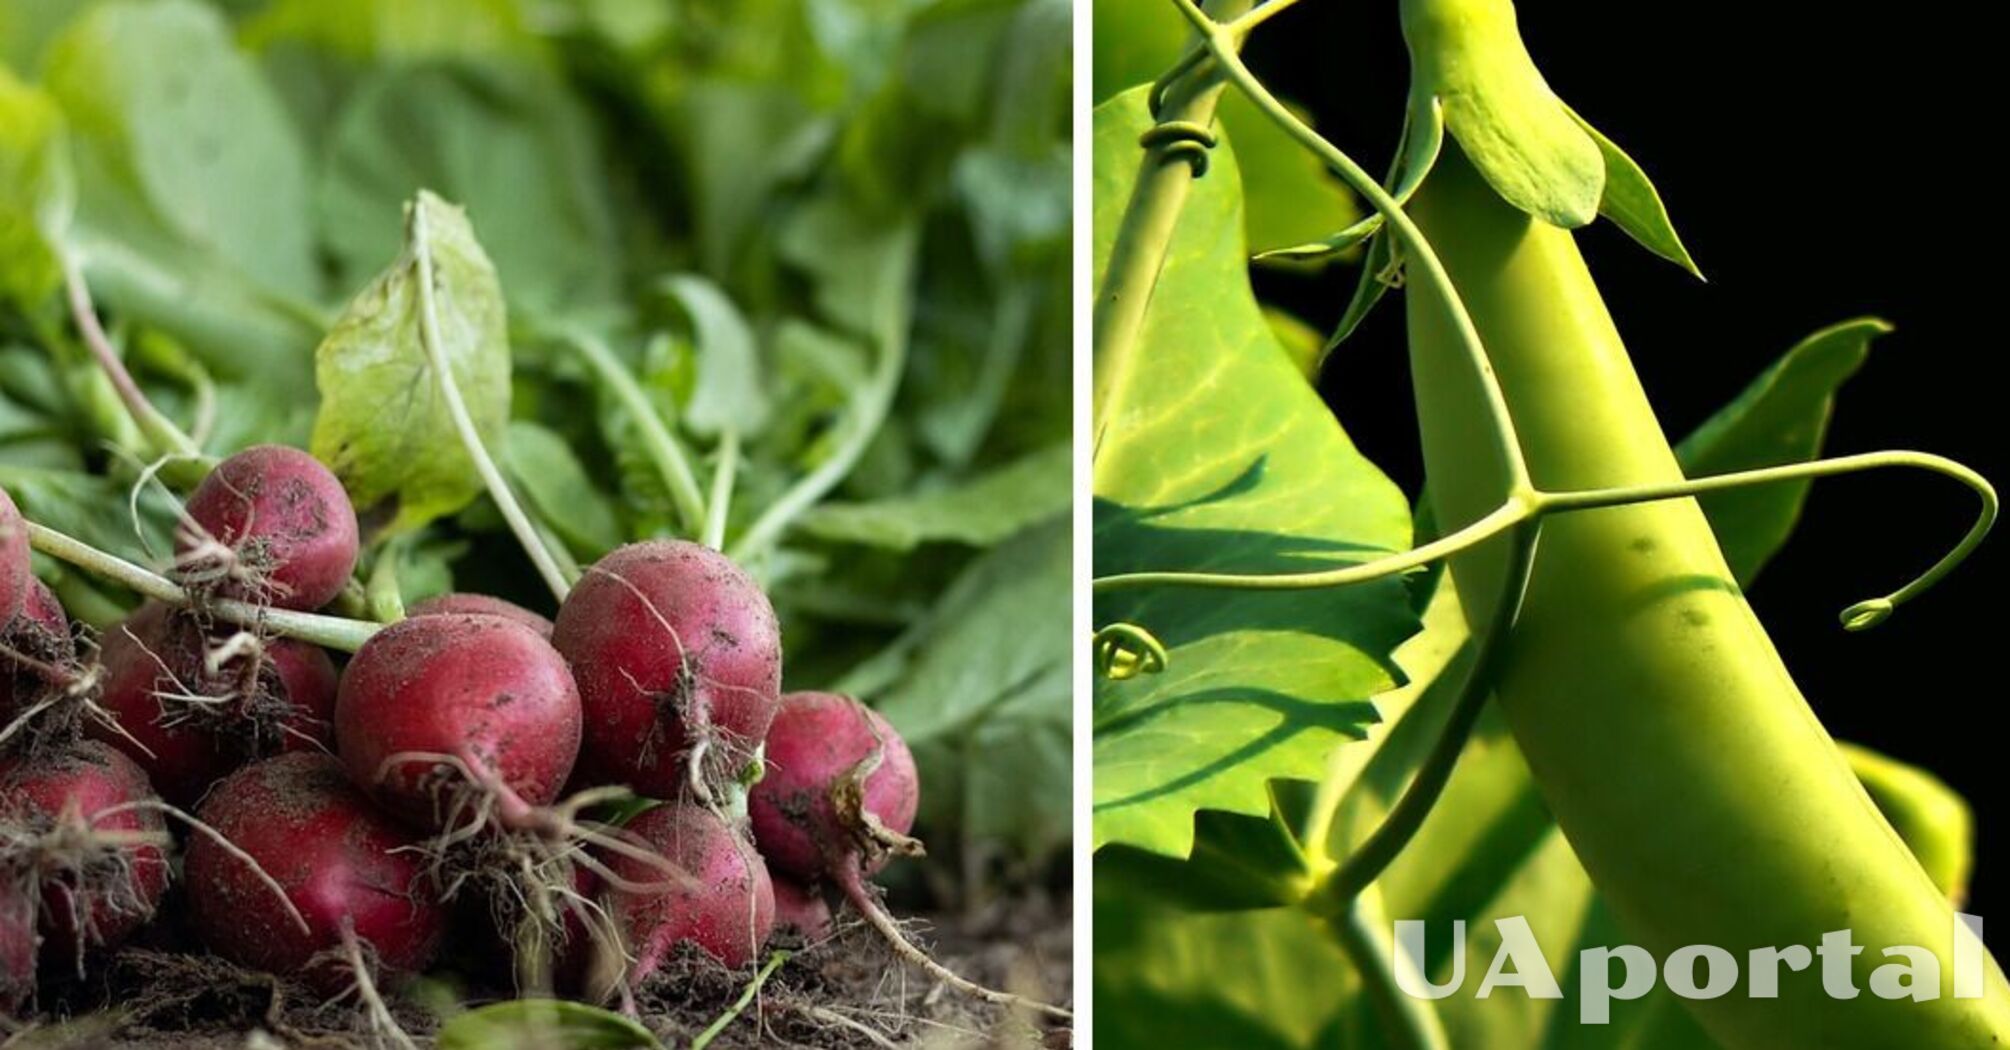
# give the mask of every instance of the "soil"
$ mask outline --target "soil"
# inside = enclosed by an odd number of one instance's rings
[[[303,987],[208,957],[165,950],[171,929],[117,952],[82,981],[44,982],[45,1015],[38,1025],[4,1042],[7,1050],[70,1050],[111,1046],[136,1050],[255,1050],[394,1047],[401,1045],[372,1028],[353,1000],[327,1003]],[[908,1046],[939,1048],[1055,1048],[1073,1045],[1069,1031],[964,997],[899,964],[868,926],[847,912],[829,940],[813,945],[779,934],[768,948],[791,952],[748,1005],[709,1042],[710,1050]],[[1071,902],[1035,891],[968,914],[927,914],[909,922],[909,935],[952,969],[981,983],[1045,1001],[1070,1004],[1074,961]],[[746,995],[753,974],[725,971],[708,958],[686,950],[636,995],[639,1017],[669,1047],[687,1047]],[[408,987],[390,1003],[399,1024],[419,1047],[431,1047],[442,1011],[423,1004],[460,1001],[449,976]],[[501,1050],[566,1050],[565,1046],[523,1040]]]

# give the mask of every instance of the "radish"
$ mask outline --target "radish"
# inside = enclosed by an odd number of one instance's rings
[[[0,629],[0,726],[10,725],[56,689],[75,683],[75,645],[66,613],[53,592],[38,580],[31,578],[19,612]]]
[[[900,956],[944,982],[986,1001],[1022,1005],[1064,1018],[1071,1016],[1066,1010],[977,985],[942,966],[908,940],[865,880],[893,855],[921,856],[923,844],[909,835],[918,805],[918,776],[907,744],[884,718],[855,699],[825,692],[797,692],[784,695],[766,741],[766,774],[751,789],[747,808],[761,853],[785,876],[813,885],[828,880]]]
[[[84,740],[71,747],[0,759],[0,872],[6,873],[0,899],[34,901],[44,946],[52,950],[56,961],[79,965],[87,949],[116,944],[151,917],[170,877],[165,850],[170,841],[145,774],[122,754],[100,743]]]
[[[185,527],[177,541],[177,565],[183,581],[212,595],[297,610],[319,609],[337,595],[349,579],[357,561],[359,529],[355,513],[339,480],[313,456],[288,446],[262,445],[244,450],[220,462],[188,498],[185,511],[193,528]]]
[[[26,527],[15,503],[4,489],[0,489],[0,624],[10,620],[21,609],[31,579],[29,546]]]
[[[253,759],[298,748],[325,749],[332,741],[331,725],[337,677],[331,658],[320,648],[288,639],[260,639],[244,632],[219,640],[205,633],[196,613],[150,601],[106,635],[101,658],[105,676],[98,704],[116,718],[117,727],[93,724],[90,735],[122,749],[144,768],[165,799],[181,806],[195,801],[213,782]]]
[[[445,923],[445,909],[425,891],[425,859],[414,850],[415,838],[371,807],[333,756],[301,752],[277,756],[237,771],[217,786],[202,805],[198,816],[268,873],[307,924],[305,930],[272,903],[270,886],[246,860],[204,837],[190,843],[185,866],[194,926],[205,943],[218,954],[240,964],[278,974],[301,975],[330,995],[341,991],[356,975],[331,959],[345,944],[345,932],[371,948],[378,963],[394,972],[422,971],[437,953]]]
[[[833,919],[829,905],[821,894],[786,876],[777,876],[772,879],[776,908],[776,929],[792,929],[809,942],[821,941],[831,936]]]
[[[588,729],[582,751],[586,774],[597,782],[624,784],[646,796],[674,799],[688,785],[702,801],[712,797],[712,787],[741,777],[765,737],[778,704],[782,655],[778,622],[768,598],[748,575],[718,551],[686,541],[658,540],[621,547],[601,559],[575,587],[559,611],[552,640],[577,674]]]
[[[472,805],[474,823],[485,824],[491,812],[506,828],[541,823],[532,810],[552,803],[571,771],[581,743],[580,697],[564,660],[550,644],[519,622],[486,615],[442,614],[410,618],[382,629],[355,654],[340,684],[334,718],[339,753],[354,782],[392,812],[417,825],[437,830],[458,824]]]
[[[757,842],[772,865],[789,876],[808,883],[847,866],[866,876],[879,871],[893,853],[919,854],[921,845],[909,837],[918,803],[918,779],[910,750],[883,717],[851,698],[829,693],[800,692],[785,694],[767,741],[766,772],[750,793],[749,812]]]
[[[626,975],[632,987],[655,973],[681,943],[690,942],[727,967],[738,970],[753,962],[773,930],[776,903],[768,868],[760,854],[723,818],[708,808],[686,803],[660,806],[638,816],[624,828],[631,837],[657,851],[687,877],[666,882],[661,871],[624,856],[610,858],[608,867],[628,885],[615,885],[608,894],[609,907],[633,960]]]
[[[497,616],[517,622],[536,631],[540,636],[549,639],[553,631],[553,623],[541,615],[507,600],[483,594],[455,592],[439,595],[416,602],[405,611],[408,617],[459,613]]]

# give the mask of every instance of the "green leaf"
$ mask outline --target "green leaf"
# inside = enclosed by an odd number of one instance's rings
[[[78,208],[74,242],[98,297],[123,312],[171,331],[200,356],[232,376],[257,379],[269,392],[283,396],[303,391],[321,286],[308,219],[307,155],[284,109],[256,67],[232,43],[229,28],[211,8],[193,0],[118,0],[93,6],[49,46],[44,81],[69,118],[78,183]]]
[[[509,417],[511,364],[502,294],[494,270],[462,211],[424,190],[406,210],[406,251],[352,301],[316,352],[316,380],[323,399],[312,437],[312,451],[341,478],[364,521],[392,532],[406,531],[465,506],[484,490],[452,420],[426,342],[435,323],[443,355],[485,446],[497,449]],[[436,317],[425,319],[419,277],[422,256],[432,268]]]
[[[4,66],[0,66],[0,301],[10,300],[26,309],[38,305],[56,292],[62,282],[60,246],[74,203],[74,188],[61,112],[47,94],[16,79]]]
[[[1618,146],[1566,105],[1566,112],[1597,144],[1604,158],[1606,179],[1599,207],[1600,213],[1615,223],[1637,242],[1655,254],[1679,265],[1700,279],[1703,275],[1676,232],[1658,192],[1642,169]]]
[[[660,1050],[662,1044],[639,1022],[610,1011],[567,1000],[522,999],[485,1006],[456,1015],[442,1026],[436,1038],[437,1050]]]
[[[423,64],[389,68],[365,80],[342,110],[332,129],[324,175],[315,194],[317,227],[333,258],[341,285],[353,288],[389,263],[399,250],[396,221],[404,202],[422,187],[461,204],[478,227],[514,309],[535,319],[551,319],[604,304],[615,298],[622,275],[621,251],[598,150],[585,113],[561,81],[534,64]]]
[[[1401,493],[1360,454],[1272,334],[1248,286],[1235,154],[1222,145],[1185,205],[1138,341],[1137,381],[1108,393],[1094,475],[1096,564],[1099,575],[1145,570],[1273,572],[1331,567],[1409,545],[1410,513]],[[1269,810],[1268,783],[1277,778],[1316,780],[1333,745],[1360,737],[1377,716],[1367,698],[1398,683],[1388,654],[1417,627],[1407,588],[1394,580],[1337,591],[1218,591],[1158,587],[1098,594],[1094,623],[1133,622],[1155,633],[1171,650],[1167,671],[1095,686],[1095,843],[1119,842],[1176,857],[1188,852],[1199,808],[1263,816]],[[1103,267],[1140,161],[1135,140],[1149,124],[1141,88],[1096,110],[1095,259]]]
[[[1597,142],[1581,127],[1547,83],[1522,42],[1511,0],[1402,0],[1403,28],[1413,61],[1413,95],[1435,96],[1443,102],[1447,129],[1494,190],[1513,207],[1553,225],[1572,229],[1590,223],[1598,214],[1606,177],[1606,161]]]
[[[986,548],[1033,523],[1065,511],[1071,502],[1072,449],[1063,443],[1029,455],[995,471],[960,485],[864,503],[825,503],[806,513],[800,521],[802,531],[827,541],[855,543],[903,551],[928,542],[951,542]]]
[[[1825,439],[1837,391],[1864,363],[1872,340],[1892,329],[1876,318],[1859,318],[1822,329],[1798,343],[1676,447],[1687,475],[1694,477],[1802,461],[1816,457]],[[1736,489],[1700,498],[1735,576],[1745,583],[1782,547],[1797,521],[1811,482],[1797,481]]]
[[[1166,1047],[1231,1047],[1261,1050],[1346,1046],[1329,1035],[1348,1014],[1364,1011],[1354,993],[1358,984],[1338,944],[1300,911],[1284,909],[1218,914],[1187,913],[1129,892],[1102,873],[1099,853],[1095,880],[1093,993],[1095,1005],[1094,1045],[1105,1050],[1155,1050]]]
[[[1072,585],[1071,523],[1063,515],[1031,527],[976,559],[955,578],[932,610],[878,659],[900,667],[891,685],[871,698],[912,747],[928,789],[922,794],[925,820],[962,827],[967,838],[1008,838],[1022,847],[1017,856],[1039,856],[1066,841],[1071,805],[1071,681],[1072,623],[1055,611],[1066,606]]]
[[[510,478],[535,509],[539,517],[583,560],[592,560],[623,543],[626,538],[613,502],[591,482],[582,463],[564,439],[550,429],[529,421],[513,420],[508,425],[504,459]]]
[[[677,275],[663,279],[657,286],[675,302],[690,321],[696,353],[696,381],[683,419],[687,427],[700,434],[713,437],[730,428],[745,436],[756,434],[765,426],[770,407],[764,386],[761,361],[752,330],[740,310],[718,285],[698,275]]]

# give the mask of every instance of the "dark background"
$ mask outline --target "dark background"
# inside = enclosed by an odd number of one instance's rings
[[[1635,158],[1654,180],[1708,284],[1650,255],[1603,221],[1580,238],[1667,432],[1683,436],[1804,335],[1841,319],[1873,313],[1897,325],[1839,397],[1828,452],[1915,448],[1950,455],[2005,484],[2002,426],[2009,413],[1997,375],[2004,269],[1990,250],[2003,231],[1992,201],[2002,168],[1980,154],[1996,147],[1992,107],[2004,63],[1991,33],[1929,7],[1875,17],[1825,5],[1718,2],[1672,5],[1521,4],[1523,35],[1554,90]],[[1978,859],[1968,911],[1984,915],[2010,896],[2010,816],[1995,711],[2008,534],[1999,533],[1951,578],[1874,630],[1846,635],[1835,616],[1848,603],[1887,592],[1936,559],[1972,521],[1973,496],[1956,482],[1934,476],[1882,472],[1817,482],[1793,541],[1756,581],[1750,596],[1806,695],[1832,732],[1933,770],[1966,796],[1977,814]],[[1398,133],[1408,71],[1394,4],[1303,3],[1255,33],[1245,53],[1276,92],[1309,108],[1321,130],[1372,170],[1382,171]],[[1400,302],[1389,300],[1331,363],[1321,386],[1358,443],[1414,496],[1421,474],[1410,400],[1388,392],[1408,389]],[[1260,273],[1260,290],[1328,329],[1351,291],[1354,269],[1336,266],[1322,278]]]

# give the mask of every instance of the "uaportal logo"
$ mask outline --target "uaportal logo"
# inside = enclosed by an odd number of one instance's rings
[[[1632,944],[1613,948],[1597,947],[1580,950],[1578,962],[1580,1023],[1591,1025],[1609,1024],[1612,1000],[1637,1000],[1652,991],[1658,980],[1683,999],[1715,999],[1731,994],[1740,987],[1741,967],[1737,956],[1723,948],[1696,944],[1679,948],[1658,964],[1648,951]],[[1825,933],[1817,946],[1793,945],[1750,949],[1742,969],[1744,994],[1752,998],[1778,998],[1782,971],[1806,971],[1819,959],[1820,986],[1831,999],[1852,999],[1863,993],[1853,976],[1855,958],[1866,951],[1847,929]],[[1526,918],[1514,916],[1494,920],[1501,942],[1474,996],[1487,1000],[1497,989],[1514,988],[1533,999],[1561,999],[1565,996]],[[1886,962],[1869,973],[1869,993],[1884,999],[1938,1000],[1943,987],[1941,958],[1928,948],[1900,945],[1881,949]],[[1983,998],[1986,967],[1982,917],[1958,914],[1953,925],[1952,996],[1961,999]],[[1414,998],[1437,1000],[1456,994],[1466,981],[1466,922],[1453,922],[1452,974],[1445,983],[1431,983],[1415,966],[1398,965],[1397,980],[1403,991]],[[1403,920],[1394,923],[1395,941],[1404,960],[1424,959],[1427,931],[1423,921]]]

